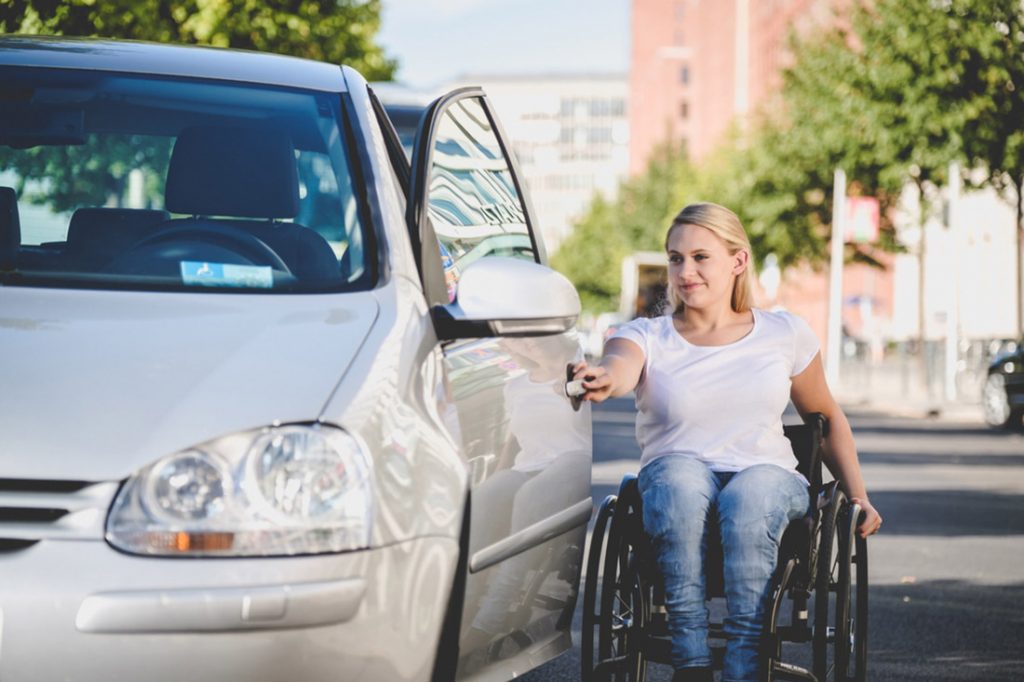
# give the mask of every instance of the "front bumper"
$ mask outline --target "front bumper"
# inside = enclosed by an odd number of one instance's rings
[[[447,538],[424,538],[377,549],[333,555],[261,559],[159,559],[125,555],[98,541],[44,541],[24,550],[0,555],[0,681],[17,682],[60,680],[87,682],[113,679],[259,681],[302,680],[429,680],[458,556],[457,541]]]

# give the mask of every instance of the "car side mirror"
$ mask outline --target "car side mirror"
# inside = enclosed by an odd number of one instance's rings
[[[432,313],[438,337],[443,340],[505,336],[525,336],[557,334],[571,330],[577,321],[581,308],[580,300],[574,286],[564,276],[545,266],[527,260],[495,256],[479,258],[465,269],[459,279],[456,298],[451,304],[433,306]]]

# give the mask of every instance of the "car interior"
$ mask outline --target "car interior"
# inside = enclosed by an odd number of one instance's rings
[[[68,285],[190,289],[205,287],[283,290],[329,290],[364,285],[371,270],[348,158],[339,129],[339,103],[320,93],[274,92],[242,85],[56,72],[48,75],[0,74],[0,85],[16,95],[0,103],[0,123],[9,124],[0,139],[0,275],[8,284],[44,278]]]

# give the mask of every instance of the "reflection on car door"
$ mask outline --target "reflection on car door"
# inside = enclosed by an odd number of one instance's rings
[[[575,411],[563,392],[567,365],[583,357],[575,330],[564,334],[459,340],[445,345],[444,359],[450,391],[448,422],[458,431],[471,480],[471,519],[466,596],[461,626],[459,676],[464,678],[502,660],[511,666],[518,655],[543,657],[542,648],[566,645],[575,601],[586,522],[590,514],[591,435],[589,409]],[[428,112],[430,124],[420,131],[431,138],[427,186],[430,233],[419,235],[423,273],[435,272],[434,305],[457,300],[460,274],[477,259],[500,256],[544,262],[543,246],[499,126],[480,90],[461,90],[440,99]],[[428,141],[422,138],[418,154],[426,153]]]

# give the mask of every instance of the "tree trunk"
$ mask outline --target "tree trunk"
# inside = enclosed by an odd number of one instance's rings
[[[1016,179],[1015,186],[1017,195],[1016,210],[1015,250],[1016,254],[1016,321],[1015,330],[1018,338],[1024,338],[1024,252],[1022,252],[1022,236],[1024,236],[1024,174]]]
[[[931,386],[930,370],[926,348],[926,296],[925,292],[926,280],[925,260],[927,239],[926,238],[927,210],[924,183],[917,181],[919,193],[919,216],[920,236],[917,253],[919,270],[918,279],[918,353],[921,382],[920,383],[930,398]]]

